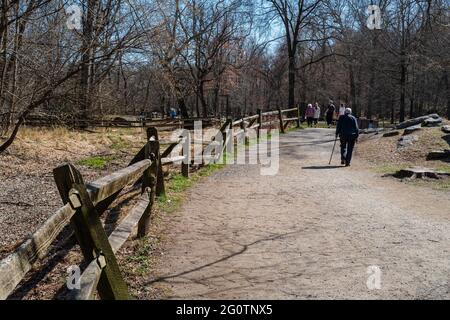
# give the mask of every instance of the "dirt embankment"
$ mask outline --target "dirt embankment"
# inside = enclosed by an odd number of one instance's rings
[[[438,150],[445,150],[450,149],[450,135],[445,133],[438,127],[434,128],[424,128],[411,134],[417,136],[418,140],[410,146],[403,148],[397,148],[398,141],[404,134],[404,130],[400,130],[400,135],[392,137],[383,137],[383,134],[373,135],[362,135],[361,142],[358,146],[358,152],[361,158],[376,166],[424,166],[434,168],[444,167],[449,163],[444,161],[427,161],[427,157],[430,152]]]

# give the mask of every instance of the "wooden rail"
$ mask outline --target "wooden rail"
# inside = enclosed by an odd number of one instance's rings
[[[120,271],[115,255],[137,227],[137,237],[145,237],[149,231],[152,207],[156,196],[162,195],[165,191],[162,166],[182,162],[181,173],[184,177],[189,177],[191,162],[190,152],[183,150],[179,156],[169,157],[180,144],[190,145],[189,137],[183,137],[172,143],[161,153],[157,129],[153,127],[147,130],[147,143],[133,159],[128,167],[90,183],[85,183],[81,173],[70,163],[54,169],[54,178],[64,205],[51,216],[24,242],[12,253],[0,261],[0,300],[7,299],[37,262],[43,260],[48,254],[53,243],[65,227],[71,224],[85,260],[89,264],[80,277],[81,290],[71,290],[69,297],[73,299],[91,299],[97,291],[101,299],[129,299],[128,290]],[[135,205],[117,228],[107,237],[100,220],[101,216],[126,188],[139,182],[142,184],[142,192]]]
[[[239,126],[241,129],[234,133],[235,137],[245,134],[250,130],[256,130],[258,139],[260,136],[260,131],[263,129],[271,129],[276,125],[278,126],[281,133],[285,133],[285,132],[289,125],[295,122],[297,128],[300,128],[301,124],[301,114],[299,108],[292,108],[284,110],[280,109],[273,111],[262,112],[262,110],[258,110],[257,115],[255,115],[236,120],[230,125],[233,127]]]
[[[212,118],[191,118],[185,119],[179,118],[173,119],[169,118],[165,119],[147,119],[137,120],[117,119],[113,120],[91,119],[50,119],[43,117],[34,117],[30,116],[25,121],[23,125],[35,127],[52,127],[56,125],[62,125],[76,128],[81,127],[92,127],[105,128],[114,127],[137,128],[143,128],[154,127],[159,128],[160,131],[164,131],[164,129],[171,130],[178,128],[184,128],[187,124],[202,120],[203,126],[213,126],[220,123],[220,119]]]
[[[151,212],[156,197],[165,194],[164,176],[162,166],[181,163],[181,174],[185,177],[189,177],[190,168],[192,164],[190,147],[191,143],[189,134],[169,144],[165,150],[161,152],[158,131],[154,126],[147,129],[147,142],[133,159],[128,167],[90,183],[85,183],[81,172],[70,163],[54,169],[54,178],[64,205],[45,221],[35,232],[12,253],[0,261],[0,300],[7,299],[37,262],[43,260],[48,254],[52,245],[66,226],[71,224],[87,265],[80,279],[81,286],[79,290],[72,290],[68,296],[72,299],[92,299],[97,291],[101,299],[129,299],[128,291],[115,255],[137,228],[137,238],[146,236],[150,230]],[[256,130],[259,138],[260,130],[278,123],[280,131],[284,132],[288,125],[293,122],[300,126],[299,109],[291,109],[266,112],[259,110],[257,115],[244,118],[235,121],[227,120],[219,130],[224,139],[220,143],[213,138],[205,143],[209,145],[202,149],[202,165],[218,160],[236,136],[247,135],[249,130]],[[136,204],[108,238],[100,220],[102,215],[127,187],[128,186],[141,184],[141,192]],[[170,156],[179,145],[183,146],[179,155]],[[229,130],[239,126],[233,135],[227,134]]]

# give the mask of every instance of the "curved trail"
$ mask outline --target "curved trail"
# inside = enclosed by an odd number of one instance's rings
[[[328,130],[312,129],[281,135],[280,158],[280,173],[275,177],[260,176],[259,166],[230,166],[197,184],[191,191],[179,212],[167,218],[169,234],[165,252],[158,266],[158,278],[149,280],[149,285],[168,286],[168,298],[207,299],[419,299],[450,299],[450,194],[408,185],[390,179],[386,179],[364,168],[364,164],[359,162],[357,154],[353,168],[327,167],[332,146],[333,132]],[[382,270],[380,290],[368,290],[367,283],[369,266],[378,266]],[[334,163],[339,161],[337,149]]]

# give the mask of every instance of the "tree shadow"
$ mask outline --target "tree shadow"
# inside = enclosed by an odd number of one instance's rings
[[[303,170],[330,170],[346,168],[343,166],[333,166],[329,165],[331,166],[316,166],[302,167]]]
[[[237,256],[244,254],[249,248],[264,242],[280,240],[281,239],[290,236],[292,236],[299,233],[301,231],[294,231],[288,233],[280,234],[260,239],[248,244],[239,244],[241,247],[240,251],[232,252],[228,255],[214,261],[209,262],[197,267],[174,274],[158,277],[149,281],[144,284],[147,285],[151,285],[155,283],[165,282],[172,281],[179,278],[218,264],[225,261],[229,260]]]
[[[44,259],[36,262],[31,270],[26,275],[7,299],[8,300],[21,300],[25,298],[27,294],[31,292],[62,260],[66,257],[71,249],[77,244],[71,226],[67,225],[56,239],[54,244]]]

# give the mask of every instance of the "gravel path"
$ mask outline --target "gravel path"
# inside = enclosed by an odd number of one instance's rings
[[[449,299],[450,251],[450,194],[403,184],[367,170],[357,156],[353,168],[327,167],[334,134],[330,130],[312,129],[281,136],[281,154],[280,173],[273,177],[260,176],[259,166],[230,166],[197,184],[191,191],[179,212],[167,218],[168,234],[165,253],[158,266],[158,278],[149,279],[149,285],[167,287],[167,298],[210,299],[388,299]],[[367,283],[369,266],[378,266],[381,271],[381,290],[368,290]],[[340,161],[336,152],[335,162]]]

